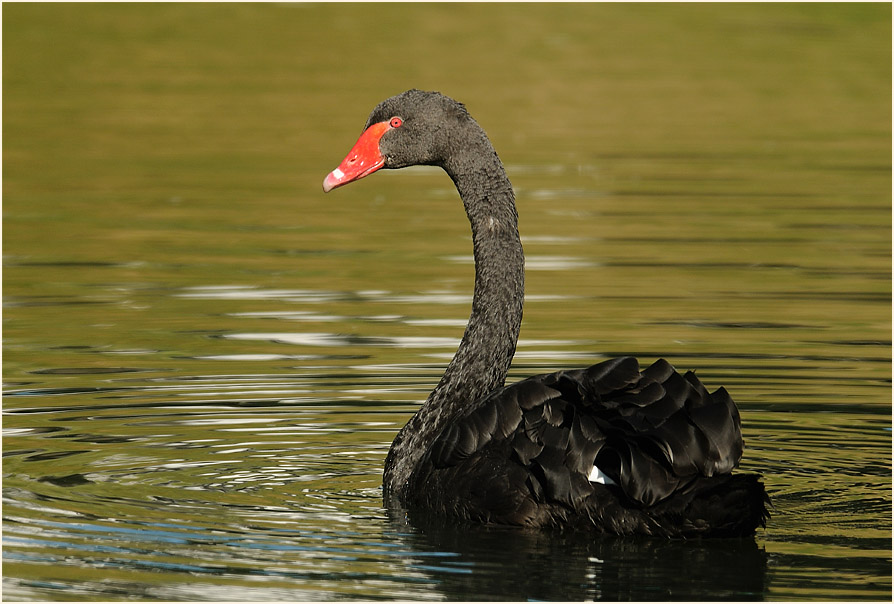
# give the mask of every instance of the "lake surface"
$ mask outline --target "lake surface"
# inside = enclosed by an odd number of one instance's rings
[[[503,600],[664,599],[890,600],[891,592],[891,5],[706,5],[7,4],[3,6],[4,598],[8,600]],[[324,196],[320,181],[342,160],[378,101],[410,87],[439,90],[464,102],[489,133],[516,187],[527,269],[525,320],[510,380],[630,354],[647,363],[664,356],[681,370],[696,369],[708,387],[726,386],[740,406],[746,443],[742,469],[762,473],[775,507],[769,525],[753,539],[676,542],[407,523],[381,506],[381,471],[390,441],[433,387],[454,351],[468,316],[473,275],[469,229],[450,179],[434,168],[386,172]]]

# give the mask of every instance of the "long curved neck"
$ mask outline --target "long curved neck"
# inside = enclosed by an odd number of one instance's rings
[[[482,137],[463,147],[463,152],[452,157],[443,165],[460,192],[472,230],[475,265],[475,284],[470,318],[458,349],[440,381],[423,405],[397,436],[386,459],[384,482],[386,496],[401,495],[414,468],[439,432],[460,413],[489,393],[503,385],[514,354],[522,318],[524,291],[524,257],[517,226],[517,215],[512,187],[498,157],[482,132]]]
[[[493,154],[486,163],[480,163],[471,170],[448,170],[461,196],[471,224],[475,265],[475,281],[471,315],[459,347],[440,382],[429,396],[427,404],[446,408],[453,412],[465,409],[480,398],[503,385],[514,354],[522,317],[524,293],[524,256],[518,232],[517,215],[512,187],[497,156]]]

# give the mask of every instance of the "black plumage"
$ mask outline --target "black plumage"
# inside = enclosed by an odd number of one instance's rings
[[[586,368],[536,376],[504,387],[520,329],[524,291],[524,257],[518,231],[513,189],[487,136],[461,104],[438,93],[411,90],[382,102],[371,114],[361,138],[342,163],[323,183],[326,191],[364,177],[378,169],[427,164],[442,166],[457,187],[471,225],[476,272],[472,311],[460,346],[436,388],[393,441],[385,464],[384,487],[386,502],[446,517],[478,522],[533,527],[574,527],[618,534],[643,534],[675,537],[749,535],[766,522],[768,499],[757,474],[733,474],[744,450],[738,409],[723,387],[710,394],[693,372],[681,375],[662,359],[640,372],[638,361],[629,357],[610,360]]]
[[[475,404],[437,437],[410,480],[408,504],[466,520],[530,526],[563,526],[585,517],[605,532],[684,536],[717,533],[732,535],[749,534],[766,519],[762,490],[744,506],[712,505],[725,500],[722,493],[756,489],[756,476],[729,476],[741,458],[743,447],[737,408],[723,388],[709,394],[693,372],[682,376],[661,359],[641,373],[636,359],[628,357],[603,362],[586,369],[534,376],[498,390]],[[614,484],[596,484],[586,479],[595,464]],[[622,511],[616,515],[605,513],[610,510]]]

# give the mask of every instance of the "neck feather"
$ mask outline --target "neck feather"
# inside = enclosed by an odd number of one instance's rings
[[[462,199],[472,228],[475,268],[475,282],[471,315],[459,347],[443,376],[424,404],[397,436],[386,460],[384,485],[387,496],[400,496],[414,468],[436,436],[460,413],[494,390],[503,386],[514,354],[522,317],[524,290],[524,256],[518,232],[513,190],[499,159],[485,138],[486,145],[445,164],[445,169],[453,180]]]
[[[512,188],[497,157],[493,154],[492,161],[468,172],[450,173],[462,198],[471,224],[475,265],[475,282],[471,315],[458,350],[438,385],[431,394],[428,402],[450,408],[451,412],[467,408],[480,398],[503,385],[514,354],[522,317],[524,289],[524,259],[517,226],[517,216]]]

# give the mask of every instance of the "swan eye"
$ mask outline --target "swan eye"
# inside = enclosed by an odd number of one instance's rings
[[[401,118],[397,117],[392,117],[389,123],[392,128],[399,128],[402,124],[403,122]]]

